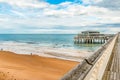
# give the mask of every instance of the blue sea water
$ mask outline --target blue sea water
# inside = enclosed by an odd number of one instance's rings
[[[74,49],[85,50],[90,51],[94,51],[102,45],[100,44],[96,44],[98,45],[92,44],[87,45],[85,44],[75,45],[74,42],[74,38],[75,34],[0,34],[0,41],[3,42],[7,42],[11,41],[20,43],[24,43],[36,45],[41,47],[44,46],[56,48],[63,48]]]

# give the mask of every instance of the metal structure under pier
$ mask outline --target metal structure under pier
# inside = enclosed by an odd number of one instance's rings
[[[74,38],[74,43],[77,44],[102,44],[106,42],[107,42],[108,39],[114,36],[112,35],[108,34],[110,35],[106,34],[100,34],[100,32],[96,31],[84,31],[82,32],[76,36]]]

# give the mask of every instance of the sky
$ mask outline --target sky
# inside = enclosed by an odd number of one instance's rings
[[[76,34],[82,31],[89,30],[94,30],[99,31],[102,33],[118,33],[116,32],[120,31],[120,0],[76,0],[0,0],[0,34]]]

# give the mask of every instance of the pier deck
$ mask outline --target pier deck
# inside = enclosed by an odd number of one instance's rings
[[[119,36],[114,48],[113,52],[108,64],[105,72],[102,80],[120,80],[120,33]]]
[[[117,34],[113,37],[112,37],[104,44],[95,52],[94,53],[93,55],[88,58],[84,59],[83,61],[70,71],[61,78],[61,80],[120,80],[120,32]]]

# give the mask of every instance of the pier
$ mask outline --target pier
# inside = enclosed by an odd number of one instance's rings
[[[115,45],[114,50],[113,48],[113,53],[112,53],[110,58],[108,64],[104,73],[104,75],[102,79],[103,80],[120,80],[120,35],[119,33],[118,38]]]
[[[100,32],[96,31],[85,31],[81,32],[81,33],[76,35],[74,38],[74,43],[77,44],[102,44],[108,41],[108,39],[112,37],[114,35],[108,34],[100,34]]]
[[[114,35],[114,37],[108,39],[108,41],[104,44],[97,50],[95,51],[93,55],[88,58],[85,59],[79,64],[67,73],[60,79],[63,80],[120,80],[120,49],[119,51],[120,47],[120,31],[118,34]]]

